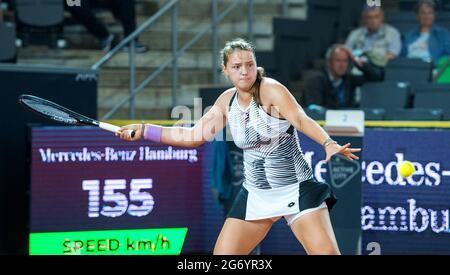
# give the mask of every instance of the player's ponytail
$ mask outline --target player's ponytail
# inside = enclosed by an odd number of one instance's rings
[[[264,68],[262,67],[258,67],[257,70],[257,75],[256,80],[253,86],[254,90],[253,95],[254,100],[256,101],[259,106],[261,106],[262,105],[260,95],[260,86],[262,81],[265,74]]]

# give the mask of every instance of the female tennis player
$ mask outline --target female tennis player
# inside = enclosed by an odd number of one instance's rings
[[[308,254],[340,254],[328,213],[336,201],[329,184],[314,181],[312,169],[305,159],[300,148],[297,130],[324,146],[327,162],[334,154],[341,154],[350,160],[359,159],[354,153],[359,152],[360,148],[351,148],[349,143],[342,146],[333,140],[329,136],[315,121],[308,117],[285,86],[273,79],[263,76],[263,69],[257,66],[253,45],[244,40],[236,39],[227,43],[221,52],[222,62],[222,70],[234,86],[221,94],[212,107],[193,127],[163,127],[151,124],[133,124],[122,127],[117,134],[122,139],[131,141],[143,138],[152,141],[168,145],[187,147],[196,147],[214,138],[215,134],[221,131],[228,122],[234,141],[244,152],[244,169],[245,179],[241,190],[237,196],[215,244],[214,254],[248,254],[261,242],[276,221],[284,217],[296,237],[303,246]],[[136,130],[135,138],[131,138],[128,130]]]

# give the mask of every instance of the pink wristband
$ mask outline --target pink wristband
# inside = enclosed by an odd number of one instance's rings
[[[144,139],[160,143],[161,141],[162,127],[158,125],[148,124],[147,124],[145,128]]]

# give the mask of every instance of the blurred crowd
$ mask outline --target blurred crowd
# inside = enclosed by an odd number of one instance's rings
[[[360,87],[369,82],[382,82],[386,80],[386,72],[389,65],[396,60],[403,59],[419,60],[432,66],[430,83],[435,81],[446,69],[450,78],[450,39],[449,22],[444,26],[436,22],[439,15],[437,2],[432,0],[416,0],[414,9],[406,13],[406,21],[414,23],[401,31],[387,20],[382,6],[372,5],[365,5],[360,14],[361,20],[359,26],[349,32],[344,39],[332,40],[341,42],[329,47],[325,54],[323,68],[302,74],[301,85],[301,96],[295,96],[303,107],[330,109],[349,108],[359,108],[361,95]],[[97,49],[107,52],[122,38],[129,36],[136,28],[136,0],[74,0],[70,1],[56,0],[39,1],[40,7],[45,9],[37,18],[35,10],[39,6],[29,4],[37,2],[33,0],[0,0],[0,35],[7,36],[6,25],[3,21],[14,22],[14,27],[9,26],[10,32],[16,31],[15,45],[19,47],[26,47],[30,42],[30,28],[45,26],[45,30],[51,32],[49,46],[56,48],[70,48],[71,44],[66,41],[64,32],[65,22],[69,17],[72,22],[83,25],[94,41]],[[121,24],[122,34],[111,32],[108,27],[98,16],[98,10],[111,12],[117,23]],[[15,62],[14,49],[1,44],[0,49],[0,62]],[[137,38],[135,45],[135,53],[145,53],[150,49]],[[14,18],[9,18],[1,11],[7,11]],[[326,36],[318,31],[315,35]],[[48,10],[48,16],[41,15]],[[361,0],[361,4],[370,2]],[[415,21],[411,21],[415,14]],[[326,42],[323,47],[329,46]],[[351,18],[359,17],[355,15]]]
[[[14,23],[17,35],[16,45],[20,47],[26,46],[30,44],[31,34],[35,34],[39,32],[44,32],[49,33],[48,45],[53,48],[66,48],[70,47],[65,38],[64,30],[65,24],[68,18],[77,24],[83,25],[96,41],[97,49],[107,52],[122,38],[126,37],[132,33],[136,28],[137,23],[136,18],[136,13],[135,0],[73,0],[69,1],[57,0],[40,1],[38,6],[34,0],[0,0],[0,22],[7,21]],[[110,31],[107,26],[97,15],[98,11],[106,11],[111,12],[115,19],[122,26],[122,34],[115,34]],[[135,44],[135,53],[144,53],[148,51],[148,46],[137,40]],[[7,20],[3,14],[5,13],[11,14]],[[41,9],[38,13],[36,9]],[[41,16],[45,14],[48,16]]]
[[[384,80],[386,66],[390,61],[399,57],[418,59],[435,64],[443,58],[447,60],[450,53],[450,31],[446,28],[435,23],[436,13],[435,3],[430,0],[419,0],[415,8],[417,25],[408,31],[401,33],[394,27],[386,23],[383,9],[376,6],[372,7],[366,6],[361,13],[362,25],[349,34],[344,44],[334,44],[328,50],[325,57],[325,65],[323,69],[309,74],[304,78],[304,89],[302,102],[305,107],[309,106],[335,109],[339,108],[358,107],[355,92],[356,88],[367,82]]]

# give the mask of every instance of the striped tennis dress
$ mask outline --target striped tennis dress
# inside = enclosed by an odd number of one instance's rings
[[[328,184],[314,181],[312,169],[305,159],[299,144],[299,139],[296,129],[286,120],[270,116],[253,98],[245,111],[238,103],[238,95],[237,90],[231,98],[228,113],[228,121],[231,134],[236,145],[243,150],[244,166],[244,182],[227,216],[245,220],[255,220],[296,214],[308,209],[317,207],[325,202],[330,210],[336,200]]]

